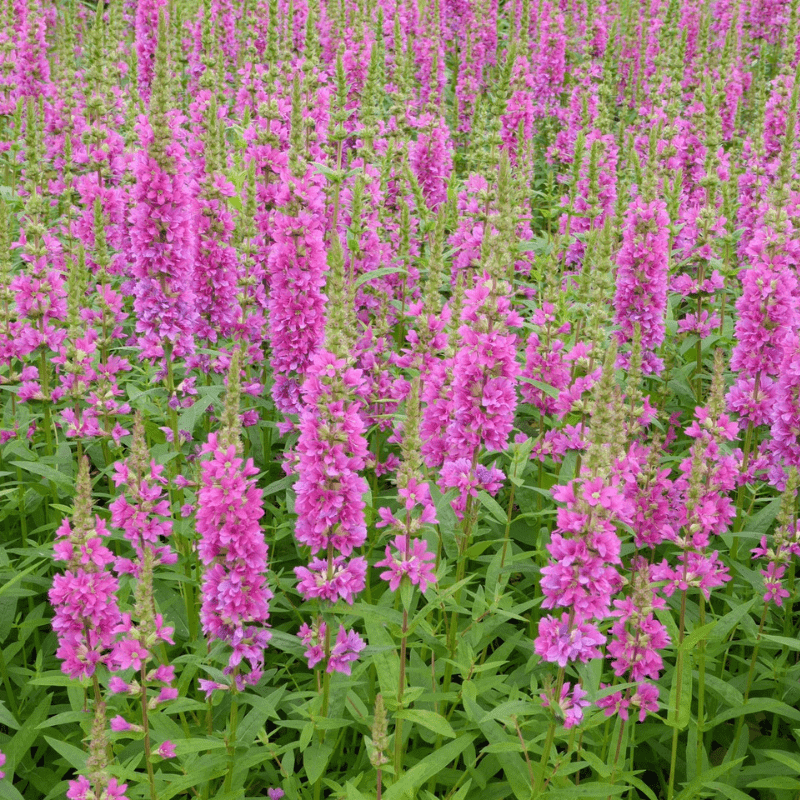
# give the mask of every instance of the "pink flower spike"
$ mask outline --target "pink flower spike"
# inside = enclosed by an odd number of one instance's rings
[[[174,746],[170,740],[166,740],[157,748],[156,753],[162,758],[167,759],[176,758],[176,752]]]
[[[347,632],[342,625],[338,631],[336,643],[331,651],[327,669],[327,673],[339,672],[349,676],[351,672],[351,663],[357,660],[360,652],[367,646],[356,631]]]
[[[110,720],[110,727],[113,732],[124,732],[132,730],[132,725],[123,717],[118,715]]]

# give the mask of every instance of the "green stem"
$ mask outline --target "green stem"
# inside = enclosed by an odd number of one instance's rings
[[[52,416],[50,407],[49,368],[46,354],[43,349],[40,359],[40,377],[42,393],[44,395],[43,406],[43,420],[42,424],[45,436],[46,452],[47,456],[53,456],[55,452],[52,439],[53,427]],[[53,481],[49,481],[50,492],[54,503],[58,504],[59,500],[57,488]]]
[[[231,793],[233,774],[235,763],[236,735],[238,724],[238,702],[235,684],[232,684],[231,691],[231,705],[229,723],[229,729],[227,745],[228,760],[227,769],[224,782],[224,793]]]
[[[702,770],[703,764],[702,760],[704,733],[704,691],[706,642],[704,637],[698,644],[698,700],[697,723],[696,764],[698,775]],[[705,596],[701,593],[699,601],[699,624],[701,629],[705,623]]]
[[[151,746],[148,715],[148,704],[147,689],[146,668],[144,663],[142,663],[140,676],[141,688],[142,722],[144,733],[144,747],[145,761],[148,777],[151,800],[158,800],[155,785],[154,773],[151,756]]]
[[[27,544],[27,516],[25,506],[25,488],[21,469],[16,466],[17,484],[17,489],[19,513],[20,525],[23,542],[23,544]]]
[[[466,554],[471,537],[472,531],[477,515],[474,499],[471,495],[467,499],[463,521],[462,534],[458,539],[458,557],[455,583],[457,584],[465,578],[466,566],[467,559]],[[448,693],[453,671],[453,662],[457,646],[458,621],[459,617],[458,610],[453,610],[451,617],[450,628],[448,634],[448,650],[450,654],[450,658],[446,664],[443,687],[443,692]],[[476,447],[473,454],[471,469],[471,474],[474,474],[478,460],[478,447]],[[461,588],[455,591],[454,599],[457,606],[460,600]]]
[[[512,482],[509,494],[509,498],[507,510],[507,516],[501,560],[500,567],[500,571],[502,571],[505,564],[508,546],[510,541],[510,530],[513,507],[516,484]]]
[[[406,676],[407,644],[408,616],[408,610],[404,607],[403,611],[402,634],[400,646],[400,672],[397,699],[397,704],[399,713],[403,710],[403,701]],[[395,783],[399,780],[402,773],[403,754],[402,731],[403,722],[401,718],[396,717],[395,724],[395,738],[394,742],[395,746]]]
[[[17,701],[17,697],[10,680],[5,659],[3,653],[3,648],[0,648],[0,670],[6,691],[6,697],[9,703],[10,709],[14,717],[19,721],[19,707]]]
[[[516,716],[512,717],[516,729],[517,735],[521,745],[527,766],[529,775],[530,783],[533,788],[536,784],[536,780],[532,762],[531,762],[526,743],[522,734],[520,726]]]
[[[677,670],[676,683],[675,704],[674,708],[676,721],[681,704],[684,650],[680,646],[684,640],[686,601],[686,589],[681,592],[681,607],[679,625],[679,636],[678,649],[675,669]],[[676,724],[673,730],[667,800],[672,800],[674,793],[674,789],[676,773],[679,730]],[[685,583],[687,569],[686,560],[684,558],[683,579]]]
[[[739,539],[737,535],[743,528],[745,516],[743,512],[744,510],[744,496],[746,484],[742,483],[739,488],[737,493],[736,508],[737,513],[734,525],[734,535],[730,549],[730,558],[731,562],[735,561],[738,553]],[[749,459],[753,442],[753,435],[754,429],[753,422],[749,421],[745,436],[744,447],[743,445],[742,473],[746,472],[749,463]],[[759,389],[760,373],[758,373],[755,378],[753,395],[754,399],[757,397]],[[725,590],[729,595],[732,591],[734,581],[730,580]]]
[[[610,779],[610,785],[614,786],[616,775],[619,759],[622,749],[622,745],[627,723],[627,720],[620,719],[620,729],[617,741]],[[629,688],[626,693],[627,698],[631,697]]]
[[[170,425],[173,435],[173,443],[177,456],[170,461],[170,505],[177,504],[179,510],[183,503],[183,490],[175,486],[175,480],[180,473],[182,456],[179,436],[177,411],[169,403],[175,393],[175,385],[172,358],[172,345],[169,341],[164,346],[164,357],[166,365],[166,377],[165,381],[170,418]],[[175,534],[174,539],[177,551],[183,558],[184,573],[187,579],[181,586],[185,607],[190,641],[197,641],[199,622],[194,596],[193,569],[193,563],[194,559],[191,544],[181,536]]]
[[[323,676],[322,700],[321,715],[322,718],[327,718],[329,709],[330,688],[331,674],[326,670]],[[327,662],[330,656],[331,630],[331,626],[326,624],[325,645],[325,662]],[[324,743],[325,735],[324,729],[321,733],[320,741]]]
[[[753,650],[749,667],[747,681],[745,691],[743,697],[743,706],[747,703],[752,686],[760,643],[768,611],[768,606],[765,602],[755,644]],[[744,720],[744,715],[740,715],[737,720],[732,746],[736,747]]]
[[[794,558],[790,564],[786,584],[789,588],[790,592],[790,597],[785,599],[784,616],[784,635],[788,637],[792,634],[793,628],[793,611],[796,591],[795,570],[796,572]]]
[[[534,785],[533,798],[538,797],[541,791],[540,786],[542,788],[545,771],[549,762],[550,755],[555,736],[556,725],[555,721],[551,721],[549,725],[543,750],[539,766],[539,771]]]

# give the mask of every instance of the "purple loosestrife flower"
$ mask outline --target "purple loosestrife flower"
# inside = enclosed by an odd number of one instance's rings
[[[55,576],[48,597],[56,612],[52,623],[59,645],[56,654],[62,661],[62,671],[73,678],[92,676],[98,664],[108,663],[110,650],[114,643],[116,630],[121,618],[116,596],[118,581],[108,568],[114,561],[113,553],[103,544],[103,538],[108,535],[105,523],[100,517],[92,518],[91,488],[88,459],[85,457],[80,461],[74,512],[72,522],[65,518],[56,532],[57,541],[54,546],[54,559],[68,563],[66,571]]]
[[[148,98],[150,91],[150,86],[154,77],[157,46],[159,38],[158,34],[159,18],[162,9],[168,5],[168,0],[138,0],[136,5],[135,28],[139,90],[143,97]]]
[[[488,468],[476,463],[483,449],[500,451],[507,447],[513,424],[517,401],[515,382],[520,370],[516,358],[516,335],[509,333],[507,328],[521,325],[521,318],[511,307],[509,298],[502,293],[503,288],[496,279],[484,273],[482,282],[465,292],[465,303],[458,332],[460,342],[453,359],[451,420],[445,431],[445,451],[447,455],[441,470],[441,485],[443,489],[458,486],[462,492],[454,502],[454,508],[460,515],[465,511],[468,495],[475,495],[475,485],[493,494],[498,490],[504,477],[496,467]]]
[[[295,509],[298,516],[295,534],[299,542],[310,547],[312,554],[330,548],[347,557],[367,539],[362,496],[368,486],[359,471],[363,469],[367,451],[364,424],[359,414],[363,379],[361,371],[348,366],[346,360],[324,350],[314,357],[302,390],[303,406],[298,427],[300,434],[296,447],[298,480],[295,486],[297,497]]]
[[[411,146],[410,165],[419,183],[429,208],[434,212],[447,198],[447,190],[453,168],[452,147],[447,126],[441,118],[437,119],[432,114],[424,114],[416,121],[416,125],[421,129],[416,140]]]
[[[219,434],[213,432],[200,452],[211,457],[202,461],[200,483],[197,498],[196,528],[199,535],[198,554],[203,567],[201,620],[204,632],[209,639],[227,642],[233,649],[224,673],[233,673],[237,688],[241,691],[245,684],[255,685],[261,677],[263,666],[263,652],[272,634],[266,629],[272,593],[266,584],[267,548],[259,521],[264,514],[262,495],[253,478],[259,473],[252,459],[242,459],[239,433],[240,357],[237,350],[231,361],[225,410],[225,426]],[[244,659],[249,663],[249,674],[242,675],[239,668]]]
[[[422,540],[400,535],[393,539],[394,554],[390,546],[386,546],[386,558],[376,563],[375,567],[386,567],[387,571],[381,573],[380,578],[388,581],[391,590],[396,591],[399,587],[403,578],[407,577],[412,585],[418,585],[423,593],[427,590],[428,585],[436,582],[436,577],[433,571],[435,559],[435,554],[428,551],[426,543]]]
[[[118,573],[129,573],[137,579],[141,577],[146,551],[150,549],[153,566],[175,564],[176,554],[165,541],[172,533],[172,523],[166,489],[168,483],[164,466],[156,464],[149,456],[144,437],[143,421],[138,414],[135,420],[131,455],[125,462],[115,462],[113,480],[117,487],[125,487],[125,492],[121,494],[110,504],[111,522],[114,527],[120,528],[135,552],[136,559],[116,558],[115,568]]]
[[[134,157],[132,169],[135,181],[131,194],[134,206],[130,216],[130,257],[137,331],[142,358],[154,360],[163,358],[167,347],[175,357],[190,355],[194,349],[194,333],[197,317],[192,287],[197,245],[197,209],[189,162],[183,146],[176,136],[179,119],[169,107],[168,91],[166,30],[160,22],[161,33],[156,56],[156,70],[149,117],[142,115],[137,125],[141,148]]]
[[[585,698],[587,693],[578,683],[573,687],[571,683],[566,682],[561,686],[560,697],[556,700],[552,689],[548,692],[541,695],[543,705],[552,709],[560,718],[563,722],[564,728],[568,729],[580,724],[583,720],[584,710],[592,704]]]
[[[164,759],[169,759],[174,758],[177,756],[174,746],[171,741],[165,740],[155,751],[158,756]]]
[[[47,38],[48,18],[43,4],[36,2],[13,3],[14,12],[18,19],[17,47],[18,89],[20,95],[32,97],[51,96],[54,88],[51,80]]]
[[[632,581],[633,591],[631,595],[614,601],[614,609],[611,613],[615,620],[610,629],[611,637],[607,649],[615,675],[640,684],[644,678],[659,679],[663,666],[663,661],[658,651],[664,649],[670,642],[665,626],[653,616],[653,610],[665,608],[665,600],[657,595],[657,590],[651,575],[652,569],[645,559],[639,556],[632,563],[633,577]]]
[[[199,317],[197,335],[212,343],[230,337],[242,313],[237,294],[240,266],[235,249],[232,245],[233,219],[227,204],[228,200],[236,194],[233,184],[225,178],[223,171],[222,154],[217,151],[219,121],[216,101],[211,101],[208,106],[205,135],[204,166],[200,179],[198,227],[199,243],[194,271],[194,290]]]
[[[659,690],[657,686],[647,683],[642,683],[637,686],[632,695],[618,691],[596,701],[596,705],[604,710],[605,716],[609,717],[618,712],[622,720],[628,720],[631,708],[638,709],[638,717],[640,722],[644,721],[648,711],[656,713],[658,709]],[[609,688],[604,684],[600,683],[601,689]]]
[[[697,420],[687,428],[686,434],[695,439],[687,457],[680,464],[680,476],[675,483],[677,509],[672,513],[676,520],[676,532],[669,537],[682,549],[677,558],[678,564],[672,567],[666,559],[654,567],[651,576],[655,581],[666,581],[664,592],[668,597],[677,589],[684,592],[690,587],[699,587],[707,600],[712,589],[730,580],[727,567],[720,562],[717,551],[707,553],[712,535],[725,533],[737,512],[729,494],[736,486],[738,466],[734,456],[725,453],[721,445],[738,437],[735,425],[723,411],[724,406],[722,368],[722,353],[718,350],[708,409],[696,408]]]
[[[453,401],[451,388],[452,374],[452,356],[441,359],[430,359],[425,371],[421,392],[421,399],[425,405],[422,410],[420,432],[422,440],[421,451],[426,466],[430,468],[441,467],[447,454],[445,432],[452,417]]]
[[[113,693],[138,694],[150,709],[177,698],[177,689],[171,686],[175,678],[174,667],[165,664],[149,665],[155,659],[158,645],[164,643],[173,644],[173,628],[166,625],[155,604],[153,581],[156,566],[174,564],[177,557],[165,540],[172,532],[168,501],[163,496],[166,479],[163,475],[164,470],[150,459],[141,416],[136,415],[131,452],[126,462],[116,462],[114,479],[117,486],[124,486],[126,490],[111,503],[112,524],[121,528],[135,555],[134,559],[117,557],[115,568],[119,574],[131,574],[134,584],[132,609],[124,614],[116,630],[118,637],[111,658],[112,669],[119,672],[132,669],[135,675],[130,683],[118,675],[112,677],[108,687]],[[148,699],[148,688],[153,684],[161,685],[158,694]]]
[[[564,668],[569,662],[578,661],[585,663],[590,659],[600,657],[601,653],[599,647],[605,643],[605,636],[591,623],[575,623],[570,614],[564,613],[559,620],[552,616],[544,617],[539,624],[539,634],[534,644],[535,652],[545,661],[557,664]]]
[[[298,582],[298,590],[307,600],[320,598],[332,604],[341,598],[351,606],[355,596],[364,590],[367,565],[366,561],[362,556],[348,559],[344,556],[337,556],[330,560],[317,558],[312,560],[307,568],[299,566],[294,569]]]
[[[564,486],[553,488],[553,498],[566,505],[558,507],[555,531],[547,548],[554,562],[542,570],[541,588],[545,596],[543,608],[567,607],[573,610],[578,623],[591,618],[603,619],[610,614],[611,596],[619,587],[621,580],[617,567],[620,563],[620,543],[616,531],[616,522],[629,522],[631,508],[616,478],[577,479]]]
[[[347,632],[342,625],[338,632],[335,645],[332,647],[326,670],[328,673],[339,672],[346,675],[351,675],[351,664],[358,659],[360,653],[366,646],[357,632],[353,631]]]
[[[366,481],[359,473],[364,467],[368,449],[362,412],[365,387],[363,371],[352,367],[348,354],[348,343],[352,342],[353,317],[352,294],[346,287],[341,247],[334,236],[329,281],[332,309],[328,319],[325,347],[314,354],[302,390],[302,408],[298,425],[299,437],[295,448],[297,473],[295,510],[298,516],[295,533],[298,542],[310,547],[312,555],[322,550],[325,555],[312,561],[308,568],[295,567],[301,594],[306,598],[319,598],[331,603],[340,598],[351,604],[354,596],[364,588],[367,565],[364,557],[351,557],[354,550],[366,542],[365,506],[362,496],[367,489]],[[314,628],[304,625],[299,635],[307,645],[310,664],[327,658],[326,670],[350,674],[350,662],[357,658],[363,644],[356,633],[340,628],[335,646],[331,646],[331,626],[319,614]]]
[[[556,400],[546,392],[528,381],[537,381],[560,391],[566,389],[571,381],[571,367],[565,357],[567,352],[564,341],[560,337],[569,333],[569,323],[559,326],[555,325],[555,306],[549,302],[543,302],[542,308],[536,310],[531,321],[539,330],[532,332],[528,338],[525,353],[525,364],[521,372],[521,378],[520,387],[523,400],[537,407],[542,414],[553,414],[556,409]]]
[[[800,246],[794,239],[794,227],[785,217],[782,222],[766,223],[755,232],[746,252],[752,266],[741,271],[742,293],[736,303],[738,318],[735,326],[736,344],[732,350],[730,368],[739,375],[727,395],[728,407],[740,415],[740,426],[771,424],[776,410],[775,380],[779,374],[787,350],[794,344],[792,332],[798,326],[796,265],[800,259]]]
[[[775,388],[770,447],[776,462],[770,472],[770,480],[781,489],[785,479],[785,472],[781,465],[792,467],[800,467],[800,337],[794,332],[785,340],[784,357]]]
[[[376,567],[387,567],[379,576],[388,581],[391,591],[396,591],[406,577],[412,586],[419,586],[422,593],[437,580],[434,570],[436,555],[429,551],[425,540],[416,536],[425,526],[434,525],[437,521],[436,510],[431,498],[428,484],[422,481],[420,437],[419,377],[412,381],[406,400],[406,413],[403,425],[402,451],[403,457],[397,476],[398,495],[402,500],[403,509],[396,514],[386,507],[377,509],[380,520],[375,527],[387,527],[394,536],[392,543],[394,550],[388,544],[385,550],[385,559],[376,563]]]
[[[300,386],[311,370],[317,353],[323,344],[325,321],[325,296],[323,292],[327,267],[325,241],[325,197],[322,187],[322,177],[309,169],[303,177],[296,177],[287,172],[282,172],[279,179],[295,188],[284,201],[284,209],[275,213],[272,234],[275,241],[268,258],[269,286],[269,339],[272,350],[272,366],[274,374],[273,397],[280,411],[297,414],[301,408]]]
[[[508,333],[508,328],[521,325],[521,318],[511,307],[509,298],[500,292],[504,289],[485,272],[481,284],[465,292],[465,305],[459,330],[460,346],[455,355],[453,367],[453,418],[446,432],[449,458],[472,457],[482,446],[489,450],[502,451],[507,447],[516,408],[515,382],[519,369],[516,359],[516,335]]]
[[[759,571],[764,578],[765,590],[764,599],[766,603],[774,602],[776,606],[781,607],[784,599],[791,596],[791,592],[784,587],[783,580],[787,566],[793,557],[800,557],[800,524],[795,510],[796,496],[799,482],[797,468],[793,467],[789,471],[771,547],[766,537],[762,537],[759,546],[751,550],[754,557],[767,559],[767,566]]]
[[[592,413],[591,443],[581,475],[563,486],[556,486],[551,491],[554,499],[563,505],[557,509],[556,525],[547,548],[552,562],[542,569],[541,587],[544,595],[543,608],[568,608],[559,621],[550,615],[539,622],[539,634],[534,644],[535,649],[545,660],[557,662],[562,669],[572,660],[586,661],[600,655],[599,648],[606,640],[596,623],[611,615],[612,595],[622,586],[623,580],[619,572],[621,545],[616,529],[618,524],[630,524],[633,510],[615,468],[621,453],[622,421],[620,393],[614,378],[616,347],[613,341],[605,357],[601,380],[596,384]]]
[[[617,279],[615,305],[615,321],[619,326],[617,337],[621,345],[632,342],[636,324],[640,326],[643,357],[643,372],[648,373],[660,373],[664,362],[654,354],[664,341],[667,286],[669,236],[668,232],[669,218],[664,200],[645,201],[642,197],[636,197],[630,204],[624,222],[622,246],[617,256]],[[620,364],[627,364],[628,356],[624,353],[620,355]]]
[[[647,446],[632,445],[626,457],[626,466],[630,471],[630,479],[626,480],[625,493],[633,505],[632,527],[634,532],[634,542],[637,548],[648,547],[653,549],[667,539],[672,539],[675,532],[675,521],[672,514],[674,503],[674,482],[669,478],[670,468],[661,468],[660,458],[663,452],[661,440],[654,437],[654,441]]]
[[[325,644],[327,633],[327,626],[325,622],[319,619],[311,626],[305,623],[302,625],[298,634],[306,648],[304,655],[307,659],[309,668],[313,668],[325,658]]]
[[[6,762],[6,755],[0,751],[0,768],[4,766]],[[1,770],[0,771],[0,780],[4,779],[5,777],[5,772]]]
[[[111,777],[101,791],[101,794],[97,794],[97,791],[86,777],[82,776],[74,781],[70,781],[70,785],[66,793],[67,800],[97,800],[98,797],[102,800],[126,800],[125,792],[127,788],[127,784],[119,784],[115,778]]]
[[[568,213],[559,217],[560,233],[567,236],[586,235],[589,231],[602,229],[607,218],[613,214],[617,195],[617,182],[616,177],[618,154],[614,135],[602,134],[598,129],[592,129],[585,137],[581,134],[575,137],[575,141],[569,149],[573,151],[565,154],[572,162],[580,158],[580,165],[572,191],[562,198],[562,206],[568,207]],[[570,265],[580,265],[585,257],[586,248],[583,237],[567,245],[566,262]],[[584,158],[584,150],[589,150],[589,158]]]

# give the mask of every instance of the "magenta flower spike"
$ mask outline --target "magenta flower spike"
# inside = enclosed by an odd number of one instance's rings
[[[67,563],[66,571],[55,576],[49,594],[55,613],[52,624],[59,643],[57,654],[62,661],[62,671],[73,678],[91,677],[99,664],[108,664],[121,616],[117,600],[118,581],[109,568],[114,563],[114,555],[103,542],[109,533],[103,519],[92,515],[91,488],[88,459],[84,456],[79,465],[78,485],[72,521],[65,518],[57,530],[53,558]]]
[[[138,339],[142,357],[149,360],[162,360],[169,349],[169,356],[184,357],[194,352],[194,337],[197,315],[193,286],[194,267],[197,244],[196,191],[190,177],[190,168],[185,149],[180,140],[180,117],[168,107],[166,28],[162,10],[159,26],[161,37],[156,56],[156,68],[149,115],[142,115],[136,125],[141,149],[134,155],[132,170],[136,180],[132,190],[133,209],[130,216],[129,249]]]
[[[221,432],[212,434],[200,450],[202,461],[200,467],[200,484],[197,495],[196,529],[199,535],[198,554],[204,568],[201,589],[202,600],[200,616],[204,632],[210,641],[221,641],[232,647],[224,673],[233,676],[233,683],[239,691],[260,681],[263,669],[264,650],[271,636],[268,629],[269,602],[273,595],[267,584],[267,547],[259,522],[264,512],[261,492],[254,479],[258,471],[251,458],[243,459],[239,437],[240,357],[237,350],[231,361],[225,412],[225,424]],[[249,670],[244,672],[245,661]]]
[[[664,361],[655,354],[665,338],[665,318],[667,295],[668,249],[668,218],[665,201],[655,200],[648,202],[637,196],[629,206],[624,225],[622,246],[617,256],[617,279],[615,305],[615,323],[619,325],[618,340],[622,346],[632,342],[636,324],[640,327],[643,369],[645,373],[661,373]],[[619,364],[628,364],[628,357],[624,350],[619,357]]]

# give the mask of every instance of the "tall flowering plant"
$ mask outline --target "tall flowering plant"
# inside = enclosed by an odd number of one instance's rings
[[[212,433],[201,449],[200,481],[197,496],[196,528],[199,535],[198,554],[203,567],[200,616],[204,633],[211,642],[224,641],[231,649],[224,672],[233,676],[232,682],[238,690],[257,683],[262,675],[264,652],[271,635],[267,628],[271,592],[267,584],[267,547],[259,522],[264,513],[261,493],[254,479],[258,472],[251,458],[244,460],[240,435],[240,357],[237,350],[231,360],[222,431]],[[219,685],[204,680],[200,684],[209,692]],[[246,661],[248,672],[242,668]]]
[[[137,123],[140,147],[133,161],[132,170],[135,180],[132,191],[133,208],[131,212],[129,233],[131,270],[138,340],[143,358],[157,360],[166,359],[168,367],[172,354],[179,357],[191,354],[194,348],[194,331],[197,315],[193,290],[193,272],[197,245],[196,194],[185,149],[176,135],[180,124],[180,116],[170,107],[168,91],[167,33],[162,10],[159,25],[159,42],[156,52],[155,76],[149,116],[142,115]]]
[[[323,349],[314,359],[302,390],[304,405],[298,426],[300,434],[296,447],[296,512],[298,516],[295,532],[297,540],[310,548],[312,555],[322,552],[323,556],[312,559],[308,567],[297,567],[298,589],[306,599],[321,599],[331,604],[342,598],[349,605],[365,586],[367,563],[364,557],[351,555],[366,541],[363,494],[367,489],[366,481],[359,473],[364,467],[368,448],[359,411],[363,379],[361,370],[350,367],[345,359]],[[306,646],[310,666],[325,658],[327,672],[339,671],[349,675],[354,660],[364,645],[357,633],[340,628],[335,646],[331,649],[328,625],[321,618],[312,626],[304,624],[300,634]]]

